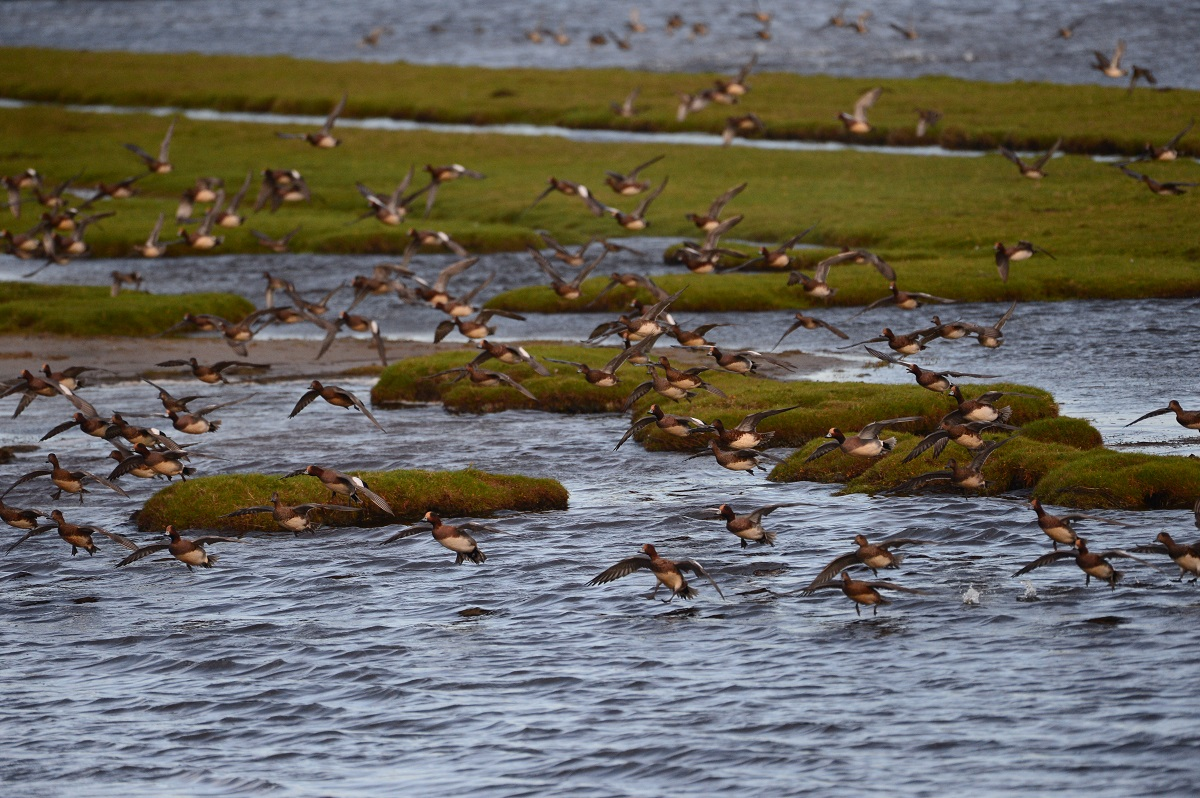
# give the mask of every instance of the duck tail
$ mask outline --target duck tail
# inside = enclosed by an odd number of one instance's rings
[[[211,567],[219,559],[218,555],[212,554],[207,554],[207,562],[203,563],[203,567]]]
[[[897,437],[892,437],[880,441],[885,452],[891,452],[895,448],[897,441]]]
[[[219,420],[214,420],[209,422],[209,427],[208,432],[216,432],[220,427],[222,422]]]
[[[471,560],[474,564],[483,564],[487,558],[485,554],[477,548],[472,552],[465,556]]]
[[[692,600],[698,595],[697,589],[686,584],[676,595],[683,599]]]
[[[774,546],[777,537],[776,533],[764,530],[760,542],[769,545]]]

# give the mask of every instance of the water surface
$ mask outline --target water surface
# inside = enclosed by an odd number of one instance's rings
[[[931,74],[995,81],[1023,80],[1068,83],[1115,83],[1090,67],[1095,49],[1111,55],[1118,38],[1128,41],[1127,61],[1153,68],[1162,86],[1200,87],[1200,74],[1195,69],[1200,15],[1186,5],[1170,10],[1143,0],[1102,0],[1095,2],[998,0],[985,4],[960,0],[899,0],[875,6],[826,2],[798,4],[759,2],[759,7],[774,14],[769,42],[756,38],[760,25],[746,15],[755,3],[709,0],[612,3],[599,0],[463,0],[452,5],[365,0],[351,4],[296,0],[284,6],[264,0],[246,0],[233,6],[222,0],[28,0],[3,5],[0,45],[26,45],[73,49],[292,55],[302,58],[561,69],[601,67],[687,72],[735,70],[755,52],[762,70],[908,78]],[[649,31],[630,37],[628,51],[611,44],[588,46],[587,39],[595,34],[626,36],[626,22],[635,7]],[[841,7],[849,24],[864,10],[873,10],[864,35],[827,25]],[[525,32],[538,28],[553,32],[561,29],[572,39],[568,46],[529,43]],[[360,46],[361,38],[376,26],[386,28],[375,47]],[[887,25],[915,26],[920,38],[909,41]],[[1082,18],[1071,40],[1055,38],[1056,30]],[[678,12],[687,26],[670,34],[665,21]],[[705,23],[711,32],[703,36],[689,35],[693,24]]]
[[[73,557],[53,534],[29,541],[0,560],[7,623],[0,641],[0,738],[6,751],[0,777],[14,794],[116,796],[132,791],[187,795],[659,795],[663,794],[816,795],[864,784],[895,794],[940,796],[968,785],[974,794],[1187,795],[1194,789],[1198,740],[1187,686],[1200,674],[1197,589],[1134,563],[1116,591],[1084,581],[1073,565],[1034,572],[1026,585],[1009,574],[1049,549],[1022,498],[836,496],[833,485],[778,485],[674,454],[611,449],[629,422],[619,415],[561,417],[529,411],[460,418],[433,406],[379,413],[386,436],[355,414],[316,403],[291,421],[284,417],[306,384],[290,381],[206,389],[220,399],[257,394],[224,414],[221,432],[206,437],[203,471],[288,471],[313,462],[345,468],[477,468],[559,478],[572,494],[569,511],[493,518],[510,536],[479,536],[488,563],[455,567],[452,556],[425,535],[379,547],[393,529],[323,531],[300,539],[261,536],[213,547],[218,566],[193,572],[156,556],[116,571],[120,550],[104,540],[96,557]],[[1149,450],[1189,455],[1200,441],[1164,416],[1127,429],[1121,425],[1172,398],[1196,405],[1191,354],[1177,342],[1196,338],[1198,320],[1193,300],[1026,304],[1019,306],[1000,350],[941,341],[920,359],[940,367],[997,374],[1053,390],[1065,413],[1091,418],[1112,445],[1149,443]],[[257,274],[267,267],[314,289],[371,266],[377,258],[298,255],[84,263],[45,275],[99,283],[110,268],[148,267],[153,290],[169,290],[187,277],[258,298]],[[931,540],[886,579],[925,590],[861,618],[837,591],[806,598],[794,594],[859,531]],[[706,564],[729,598],[722,603],[706,583],[694,602],[650,603],[646,573],[593,589],[583,583],[645,542]],[[1132,546],[1165,529],[1187,540],[1196,535],[1189,511],[1100,512],[1133,527],[1085,526],[1100,547]],[[102,525],[149,543],[127,520],[153,488],[133,483],[129,501],[104,491],[58,503],[71,520]],[[768,518],[779,545],[744,549],[703,511],[728,500],[739,510],[786,503]],[[392,337],[429,339],[437,315],[381,297],[364,304]],[[787,327],[787,313],[742,314],[714,336],[731,346],[768,345]],[[0,444],[32,442],[65,416],[64,403],[39,399],[20,418],[0,423]],[[553,316],[503,324],[505,338],[580,338],[596,319]],[[854,336],[923,323],[925,314],[881,311],[850,321],[851,308],[822,313]],[[99,408],[154,413],[152,395],[132,382],[87,391]],[[72,466],[104,471],[104,446],[76,432],[56,437],[51,448]],[[497,254],[475,268],[497,268],[499,285],[532,281],[532,267],[519,256]],[[905,380],[899,369],[874,369],[853,355],[843,368],[803,377]],[[45,486],[34,481],[7,497],[20,506],[50,506]],[[798,330],[791,345],[834,354],[841,341]],[[0,485],[41,464],[37,452],[0,467]],[[988,304],[954,308],[964,318],[995,319],[1004,307]],[[1118,349],[1105,337],[1079,333],[1081,318],[1093,329],[1126,329]],[[431,276],[446,260],[428,256],[415,267]],[[371,381],[347,378],[340,383],[363,396]],[[27,267],[5,258],[0,278]],[[961,601],[970,587],[982,594],[978,606]],[[197,384],[167,380],[176,395]]]

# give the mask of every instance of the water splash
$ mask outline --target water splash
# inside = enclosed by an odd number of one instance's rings
[[[1021,580],[1021,582],[1025,587],[1024,593],[1018,597],[1018,600],[1023,601],[1038,601],[1039,599],[1036,589],[1031,580]]]
[[[963,604],[971,606],[976,606],[980,604],[982,595],[979,591],[975,589],[973,585],[969,585],[966,591],[962,594],[961,598]]]

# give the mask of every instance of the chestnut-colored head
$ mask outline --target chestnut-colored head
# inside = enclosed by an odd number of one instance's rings
[[[652,544],[647,543],[641,547],[641,551],[652,559],[657,558],[657,552],[655,548]]]
[[[868,545],[868,540],[865,536],[861,534],[857,534],[854,538],[854,543],[859,546],[864,546]]]

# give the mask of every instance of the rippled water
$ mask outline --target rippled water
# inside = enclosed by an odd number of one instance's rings
[[[492,522],[513,536],[480,536],[487,564],[459,566],[425,535],[380,548],[389,530],[342,530],[213,546],[221,562],[197,573],[155,557],[116,571],[120,550],[104,540],[96,557],[72,557],[52,533],[0,557],[6,623],[1,637],[0,778],[9,794],[350,795],[822,795],[849,787],[896,795],[997,794],[1191,795],[1199,772],[1191,686],[1200,674],[1199,590],[1134,563],[1118,589],[1090,586],[1072,565],[1031,573],[1036,598],[1010,573],[1048,549],[1021,498],[835,496],[833,486],[774,484],[675,454],[611,449],[629,422],[618,415],[563,417],[530,412],[453,418],[434,406],[379,413],[386,437],[355,414],[315,404],[294,420],[283,418],[306,385],[299,381],[222,387],[220,396],[258,395],[226,413],[203,470],[284,472],[312,462],[350,468],[476,468],[556,477],[571,491],[566,512],[507,515]],[[1051,389],[1067,413],[1092,418],[1111,444],[1153,443],[1149,450],[1190,454],[1200,441],[1165,417],[1120,427],[1173,396],[1195,406],[1194,347],[1198,322],[1194,299],[1026,304],[1019,306],[1000,350],[941,342],[920,361],[996,374]],[[100,283],[111,268],[151,268],[151,290],[172,290],[186,277],[258,297],[257,274],[267,267],[313,289],[372,266],[378,258],[297,255],[81,263],[43,273],[55,279]],[[862,619],[836,590],[808,598],[792,594],[864,529],[875,538],[898,535],[932,540],[884,578],[924,590]],[[705,583],[694,602],[649,603],[646,573],[590,589],[585,581],[645,543],[705,563],[729,599],[723,603]],[[1135,545],[1164,529],[1190,540],[1195,531],[1185,511],[1104,514],[1135,524],[1132,528],[1088,526],[1102,547]],[[69,518],[134,535],[128,516],[152,491],[143,482],[128,501],[106,491],[59,503]],[[702,511],[728,500],[739,510],[788,503],[768,518],[779,545],[745,549]],[[373,298],[364,305],[393,337],[429,339],[436,315]],[[0,444],[32,442],[65,415],[64,404],[39,399],[19,419],[0,422]],[[717,339],[735,346],[773,342],[787,325],[787,313],[742,314]],[[578,338],[597,319],[556,316],[502,324],[503,338]],[[882,311],[849,322],[850,308],[822,313],[853,336],[923,323],[925,314]],[[151,413],[157,405],[141,386],[101,384],[86,394],[100,407]],[[52,448],[71,466],[103,471],[103,446],[75,431],[56,438]],[[498,287],[533,281],[526,258],[497,254],[474,268],[498,270]],[[854,356],[842,367],[812,377],[904,380],[898,369],[868,369]],[[43,486],[34,481],[7,497],[22,506],[50,504]],[[37,452],[0,467],[0,485],[42,464]],[[962,317],[990,321],[1004,310],[998,305],[963,305]],[[797,331],[792,345],[837,355],[818,335]],[[447,260],[431,256],[417,270],[431,275]],[[26,267],[3,258],[0,279]],[[339,381],[364,394],[368,379]],[[968,588],[980,592],[979,605],[963,604]],[[174,394],[196,384],[166,381]],[[1121,329],[1119,345],[1098,331]]]
[[[1094,2],[998,0],[985,4],[963,0],[894,0],[886,4],[758,2],[763,10],[775,13],[769,42],[756,38],[759,25],[745,15],[755,3],[708,0],[613,3],[600,0],[463,0],[450,6],[389,0],[364,0],[351,4],[312,0],[294,0],[285,6],[264,0],[244,0],[234,6],[223,0],[30,0],[4,4],[0,44],[155,52],[281,54],[320,59],[465,64],[499,67],[610,67],[659,71],[722,71],[736,68],[757,51],[762,70],[895,77],[941,74],[984,80],[1036,80],[1069,83],[1108,82],[1091,66],[1093,49],[1111,53],[1118,38],[1127,40],[1129,62],[1152,67],[1163,85],[1200,87],[1200,74],[1195,69],[1200,16],[1188,4],[1170,9],[1140,0],[1105,0]],[[626,35],[625,23],[635,7],[649,32],[631,37],[629,50],[586,44],[592,34]],[[850,23],[865,10],[873,11],[865,36],[826,25],[841,7]],[[560,29],[572,37],[571,45],[531,44],[524,35],[533,28]],[[360,38],[377,25],[389,28],[375,47],[359,46]],[[669,35],[664,22],[674,13],[681,14],[689,28]],[[887,24],[914,25],[921,37],[909,42]],[[1069,41],[1053,37],[1057,29],[1084,18]],[[700,37],[687,35],[693,23],[707,23],[711,33]]]

